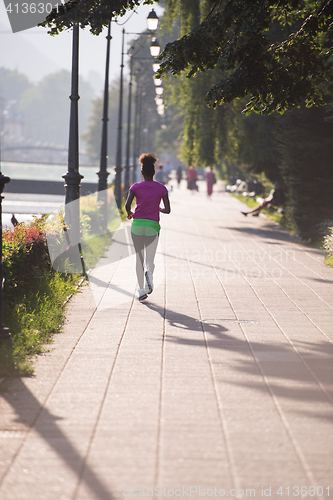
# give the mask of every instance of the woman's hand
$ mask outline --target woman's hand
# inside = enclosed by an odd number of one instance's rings
[[[164,208],[159,207],[159,210],[161,213],[168,214],[171,212],[170,203],[169,199],[168,194],[167,194],[162,197]]]
[[[125,209],[127,213],[127,217],[129,220],[132,219],[133,215],[133,213],[131,210],[131,205],[135,195],[134,196],[134,192],[130,189],[128,195],[125,206]]]

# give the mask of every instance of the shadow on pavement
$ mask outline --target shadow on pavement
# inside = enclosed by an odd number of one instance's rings
[[[308,277],[309,280],[321,283],[324,281],[324,282],[329,284],[333,284],[333,280],[326,279],[322,278]]]
[[[170,326],[178,328],[182,330],[195,331],[203,332],[203,323],[199,320],[190,316],[178,312],[172,311],[168,309],[165,312],[164,308],[157,305],[153,303],[147,302],[143,302],[143,306],[144,305],[150,309],[155,311],[160,314],[163,318],[165,317]],[[208,325],[205,324],[211,333],[218,335],[222,334],[228,329],[217,323],[211,323]],[[179,337],[179,340],[187,344],[195,345],[195,340],[181,338]],[[172,337],[173,339],[177,339],[178,337]]]
[[[121,294],[125,295],[132,299],[133,297],[133,293],[131,293],[125,290],[119,286],[111,283],[107,281],[104,281],[89,274],[88,279],[89,277],[89,282],[101,288],[106,289],[114,290]]]
[[[291,235],[287,230],[283,230],[282,228],[272,224],[266,224],[264,230],[256,227],[230,227],[224,226],[219,229],[227,229],[231,231],[234,231],[242,233],[247,233],[247,234],[265,239],[274,239],[280,241],[284,241],[296,243],[302,243],[302,241],[297,237]]]
[[[291,346],[276,345],[272,344],[266,345],[260,342],[252,342],[248,343],[246,339],[241,339],[226,333],[229,329],[222,323],[247,323],[251,320],[235,320],[225,319],[205,320],[201,321],[188,315],[178,313],[146,301],[145,306],[161,315],[170,326],[191,332],[201,331],[207,333],[207,340],[166,334],[166,342],[206,348],[237,352],[241,354],[241,359],[232,361],[234,369],[243,374],[241,384],[233,379],[222,381],[267,393],[267,387],[262,381],[258,382],[249,381],[249,376],[258,375],[259,371],[257,363],[265,376],[269,381],[269,385],[272,391],[276,396],[305,402],[318,403],[333,403],[333,399],[329,392],[333,382],[333,346],[329,341],[317,343],[302,342],[297,345],[300,358]],[[221,365],[221,361],[214,360],[214,352],[212,352],[212,359],[213,365]],[[317,384],[315,377],[325,386],[325,391]],[[321,419],[319,412],[311,415]],[[278,380],[290,381],[281,385]],[[254,352],[256,362],[254,362],[252,351]],[[325,414],[325,419],[333,417]],[[244,360],[244,355],[249,357]],[[217,372],[217,381],[219,377]]]
[[[94,494],[94,498],[98,498],[101,500],[113,500],[114,496],[91,468],[85,463],[85,457],[80,454],[61,429],[56,422],[63,418],[54,415],[44,408],[21,380],[14,380],[15,387],[14,391],[6,392],[2,392],[1,396],[10,404],[15,411],[17,416],[16,422],[24,425],[38,433],[43,438],[45,442],[63,461],[68,469],[73,471],[77,478],[77,485],[80,482],[84,483],[90,490]],[[58,472],[54,470],[55,476]]]

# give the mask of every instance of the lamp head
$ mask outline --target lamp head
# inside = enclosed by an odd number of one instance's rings
[[[147,26],[149,31],[156,31],[156,30],[158,26],[158,21],[159,19],[154,10],[155,9],[152,9],[149,14],[147,18]]]
[[[157,111],[159,115],[164,115],[164,105],[162,104],[157,106]]]
[[[150,52],[151,56],[156,57],[159,55],[160,51],[160,46],[156,38],[153,38],[150,47]]]

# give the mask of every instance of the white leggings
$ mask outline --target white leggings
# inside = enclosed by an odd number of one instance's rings
[[[153,273],[155,268],[154,261],[155,256],[157,248],[159,236],[158,234],[152,236],[140,235],[136,235],[132,232],[131,234],[134,246],[136,253],[136,272],[139,286],[140,290],[144,288],[144,262],[146,262],[146,266],[147,270]]]

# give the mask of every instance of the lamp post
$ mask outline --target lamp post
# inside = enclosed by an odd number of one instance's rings
[[[123,28],[122,33],[121,67],[119,101],[118,116],[117,150],[116,156],[115,179],[115,197],[118,208],[121,208],[121,183],[122,161],[122,124],[123,102],[123,83],[124,53],[124,45],[125,31]],[[124,190],[126,194],[130,186],[130,177],[129,175],[130,167],[129,163],[130,159],[130,131],[131,109],[132,85],[133,57],[131,53],[130,81],[129,86],[128,119],[127,128],[126,160],[124,186]],[[147,18],[148,35],[149,34],[157,29],[158,23],[158,17],[153,8]],[[135,155],[133,159],[135,163]]]
[[[142,95],[143,93],[141,88],[140,91],[138,99],[138,112],[137,131],[137,144],[136,142],[137,149],[137,153],[139,153],[141,149],[141,138],[142,118]],[[139,154],[136,155],[139,156]]]
[[[107,189],[107,179],[109,175],[109,172],[107,172],[107,162],[108,158],[107,143],[108,121],[108,112],[109,90],[109,69],[110,53],[111,29],[111,19],[108,26],[107,43],[106,59],[105,78],[104,94],[103,109],[103,114],[102,123],[103,121],[102,132],[101,150],[100,161],[100,169],[97,174],[99,179],[98,184],[98,190],[99,192],[103,191]]]
[[[107,211],[107,179],[110,173],[107,171],[108,153],[108,122],[109,86],[109,68],[110,54],[111,28],[111,18],[108,27],[108,33],[106,37],[107,41],[105,77],[103,108],[101,149],[100,162],[100,169],[98,173],[98,201],[102,203],[100,208],[101,218],[101,223],[104,230],[107,231],[107,224],[108,220]]]
[[[71,102],[70,113],[69,141],[68,158],[68,172],[62,176],[66,180],[65,189],[65,205],[79,198],[80,194],[80,183],[83,177],[79,172],[79,155],[78,151],[79,147],[78,122],[78,101],[80,97],[78,94],[78,79],[79,81],[78,64],[79,38],[79,26],[76,22],[73,27],[73,42],[72,63],[71,86],[71,93],[70,98]]]
[[[8,328],[5,327],[3,321],[3,274],[2,251],[2,202],[3,198],[2,194],[4,187],[10,180],[10,178],[2,174],[1,163],[1,138],[2,132],[1,128],[3,115],[3,110],[0,106],[1,119],[0,124],[0,246],[1,244],[0,251],[0,340],[11,340],[11,335]]]
[[[121,207],[121,182],[122,160],[122,120],[123,98],[123,70],[124,66],[123,62],[124,56],[124,48],[125,28],[122,31],[122,42],[121,59],[120,86],[119,100],[118,117],[118,123],[117,144],[115,176],[115,198],[119,210]]]
[[[4,326],[3,319],[3,273],[2,252],[2,202],[3,198],[2,194],[5,184],[9,182],[10,178],[2,174],[1,169],[1,142],[0,144],[0,246],[1,244],[0,253],[0,312],[0,340],[11,340],[11,335],[8,328]]]
[[[71,93],[70,98],[71,102],[70,113],[69,141],[68,158],[68,172],[62,176],[65,180],[65,221],[66,225],[69,229],[69,234],[70,240],[74,246],[78,245],[78,250],[80,253],[80,209],[79,205],[80,189],[80,183],[83,177],[79,172],[79,142],[78,119],[78,102],[79,98],[78,91],[79,73],[78,69],[79,35],[79,26],[76,22],[73,27],[73,42],[72,63],[71,86]],[[70,203],[76,200],[76,203]]]
[[[133,62],[133,54],[131,54],[130,65],[129,91],[128,100],[128,106],[127,129],[127,135],[126,158],[125,174],[124,185],[124,193],[126,197],[130,186],[130,147],[131,117],[131,112],[132,90],[132,84]]]
[[[161,117],[164,113],[164,104],[162,96],[163,94],[163,90],[162,83],[161,79],[158,79],[154,78],[155,87],[156,93],[155,101],[157,106],[157,112]],[[157,63],[153,63],[153,70],[155,74],[159,69],[161,64]]]
[[[132,180],[133,185],[136,181],[136,159],[138,155],[138,130],[139,108],[139,85],[138,83],[136,87],[135,104],[135,110],[134,127],[134,131],[133,152],[133,161]]]
[[[133,65],[135,54],[131,53],[130,56],[131,57],[130,64],[129,96],[128,105],[127,130],[127,136],[126,159],[125,173],[124,188],[125,194],[127,194],[130,186],[130,147],[131,125],[132,94],[133,78]],[[134,128],[133,155],[132,178],[132,184],[136,182],[136,165],[135,163],[137,155],[137,132],[138,104],[139,94],[137,85],[137,90],[135,100],[135,111]],[[138,58],[136,59],[147,60],[147,58]]]
[[[11,340],[11,335],[8,328],[4,326],[3,319],[3,275],[2,252],[2,200],[3,198],[2,194],[5,184],[9,182],[10,178],[3,175],[0,171],[0,233],[1,231],[0,240],[1,249],[0,262],[0,340]]]

